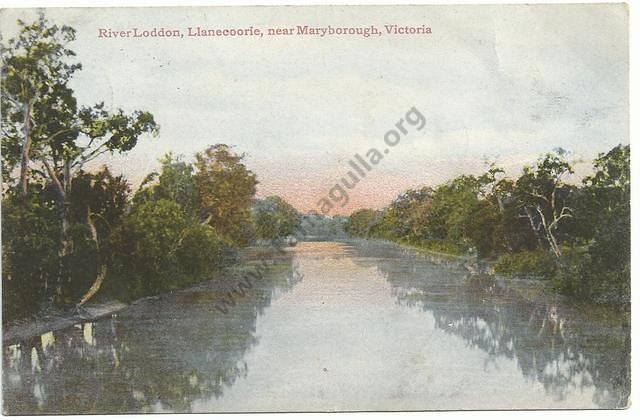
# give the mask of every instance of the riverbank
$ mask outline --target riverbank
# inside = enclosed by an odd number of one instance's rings
[[[110,300],[102,302],[91,303],[78,308],[64,310],[52,307],[28,318],[13,320],[2,326],[3,345],[10,345],[19,343],[52,331],[64,329],[80,323],[91,322],[110,316],[115,316],[120,312],[147,301],[160,299],[164,296],[192,290],[196,290],[206,284],[214,282],[223,283],[229,278],[234,278],[246,272],[254,272],[256,264],[263,264],[265,260],[277,260],[283,258],[287,255],[287,248],[278,250],[265,246],[251,246],[241,250],[239,262],[216,273],[210,279],[182,288],[173,290],[157,295],[145,296],[130,302],[124,302],[117,300]]]
[[[361,244],[366,243],[370,244],[377,243],[396,247],[426,259],[435,264],[444,265],[466,271],[469,275],[469,282],[482,283],[496,291],[504,291],[508,290],[517,294],[522,298],[529,301],[534,301],[551,297],[558,299],[562,296],[553,292],[546,281],[538,276],[508,276],[495,273],[493,268],[495,261],[477,258],[476,256],[455,254],[438,251],[412,244],[380,239],[373,239],[351,238],[351,242]]]
[[[78,310],[73,310],[65,311],[57,309],[51,309],[35,316],[30,318],[13,321],[3,326],[3,344],[8,345],[15,344],[43,334],[49,331],[63,329],[78,323],[97,320],[107,316],[110,316],[120,311],[130,305],[117,301],[101,303],[87,305]]]
[[[464,255],[444,252],[433,250],[428,247],[404,242],[379,239],[373,239],[351,238],[352,241],[376,242],[395,246],[427,258],[432,262],[460,268],[466,270],[469,274],[469,281],[473,283],[471,287],[483,286],[493,294],[498,293],[513,293],[523,300],[530,302],[542,302],[552,300],[563,305],[572,307],[579,311],[586,306],[600,313],[607,313],[609,318],[615,318],[617,323],[630,321],[630,302],[619,303],[615,302],[603,302],[581,299],[560,292],[554,288],[552,282],[541,275],[536,273],[526,274],[505,274],[496,272],[495,267],[499,260],[482,259],[474,255]]]
[[[210,279],[185,288],[173,290],[160,295],[143,297],[129,303],[114,301],[95,303],[83,306],[81,310],[62,311],[53,309],[31,318],[13,321],[3,326],[3,341],[5,345],[17,343],[53,330],[63,329],[79,323],[95,321],[102,318],[114,315],[130,307],[149,300],[158,299],[165,295],[192,290],[211,282],[229,283],[230,288],[236,284],[228,281],[230,277],[240,277],[242,273],[254,270],[256,264],[263,264],[265,259],[272,260],[285,257],[286,253],[261,246],[253,246],[242,250],[239,263],[215,275]],[[495,293],[514,293],[524,300],[531,302],[543,301],[551,298],[557,301],[562,301],[576,307],[585,304],[554,292],[546,281],[540,278],[520,276],[506,276],[493,273],[493,261],[479,259],[475,256],[450,254],[431,250],[427,248],[399,242],[377,239],[352,238],[345,241],[363,246],[393,246],[417,256],[428,259],[432,263],[467,271],[471,287],[483,287]],[[598,304],[603,308],[608,308],[612,305]],[[619,313],[624,314],[629,312],[619,308]]]

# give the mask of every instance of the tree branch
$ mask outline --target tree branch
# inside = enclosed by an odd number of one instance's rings
[[[105,142],[99,145],[92,151],[86,154],[81,153],[75,161],[72,166],[81,166],[87,162],[92,160],[98,156],[109,150],[103,147],[106,146],[107,141],[105,139]],[[88,146],[84,148],[85,152],[89,146]],[[92,139],[89,144],[95,140]]]
[[[43,156],[42,160],[43,164],[45,167],[47,172],[53,181],[62,199],[65,200],[66,198],[66,193],[64,188],[58,177],[53,169],[46,159]]]
[[[542,199],[548,203],[549,202],[548,198],[541,194],[534,192],[528,192],[526,193],[534,197]]]

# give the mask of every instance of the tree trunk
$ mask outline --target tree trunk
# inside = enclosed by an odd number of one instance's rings
[[[554,235],[551,231],[552,230],[548,230],[547,233],[547,238],[550,245],[556,257],[560,257],[562,253],[560,248]]]
[[[70,274],[68,270],[68,264],[67,260],[73,251],[73,242],[69,232],[71,225],[71,204],[69,200],[69,195],[71,187],[70,172],[70,162],[66,161],[64,167],[64,172],[62,182],[56,177],[58,189],[60,194],[62,207],[61,212],[62,231],[61,233],[59,253],[59,270],[56,288],[56,298],[62,303],[69,303],[66,298],[69,292],[68,287],[70,283]]]
[[[78,303],[78,306],[84,305],[88,301],[98,292],[106,276],[107,268],[105,264],[101,264],[97,275],[92,285],[82,297]],[[91,231],[92,237],[95,243],[96,247],[96,255],[99,260],[99,247],[97,230],[94,223],[91,218],[92,214],[90,207],[87,212],[87,223]]]
[[[533,215],[531,214],[531,210],[527,207],[524,208],[524,209],[529,222],[535,237],[539,245],[542,246],[542,241],[540,237],[539,231],[539,227],[536,228],[535,223],[533,219]]]
[[[68,296],[68,287],[70,283],[70,274],[68,268],[68,261],[67,261],[73,250],[73,242],[69,232],[71,224],[70,217],[70,204],[65,197],[62,203],[61,220],[62,218],[62,229],[60,238],[59,257],[59,270],[57,278],[56,293],[56,299],[62,303],[67,303],[65,297]]]
[[[541,208],[538,205],[537,211],[541,219],[541,226],[543,230],[546,239],[551,249],[556,257],[559,258],[561,255],[561,251],[553,232],[556,221],[554,220],[551,224],[547,224],[546,218]]]
[[[26,197],[28,193],[28,165],[30,157],[30,152],[32,140],[31,137],[31,118],[32,102],[30,101],[25,104],[24,117],[24,126],[23,124],[24,137],[21,154],[20,183],[21,192],[23,197]]]

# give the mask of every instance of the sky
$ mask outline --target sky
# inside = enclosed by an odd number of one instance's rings
[[[581,175],[595,156],[620,143],[628,144],[628,21],[626,5],[619,4],[500,6],[309,7],[50,9],[45,13],[53,22],[75,27],[78,39],[70,45],[84,67],[71,82],[81,105],[104,101],[109,109],[150,110],[161,127],[158,138],[145,138],[128,154],[105,158],[102,162],[137,186],[147,173],[158,168],[158,158],[171,151],[189,158],[213,143],[230,143],[238,153],[246,153],[246,165],[258,175],[258,196],[280,195],[302,211],[318,209],[318,203],[351,169],[349,160],[374,148],[389,151],[348,194],[350,200],[335,202],[331,213],[347,214],[361,207],[382,208],[406,188],[435,185],[462,173],[480,173],[490,161],[506,168],[509,176],[517,176],[522,167],[558,146],[570,151]],[[186,34],[187,28],[286,28],[298,25],[380,27],[393,24],[431,28],[431,34],[331,37],[302,36],[145,38],[98,38],[99,29],[125,30],[176,29]],[[424,118],[424,128],[408,125],[397,146],[387,147],[384,135],[414,107]],[[34,20],[36,11],[9,9],[0,13],[0,26],[4,40],[16,32],[15,18]]]

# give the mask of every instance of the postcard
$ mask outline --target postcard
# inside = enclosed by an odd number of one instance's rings
[[[2,410],[5,415],[169,413],[390,411],[628,408],[631,388],[629,56],[628,5],[604,4],[41,8],[0,10],[2,161]]]

